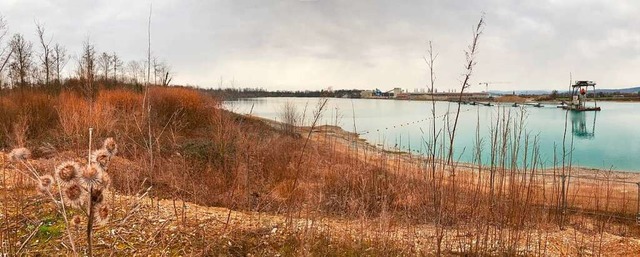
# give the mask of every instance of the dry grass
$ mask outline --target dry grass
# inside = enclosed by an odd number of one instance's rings
[[[150,113],[145,107],[145,94],[123,89],[99,91],[94,102],[70,92],[35,98],[50,102],[54,107],[28,113],[29,125],[16,126],[18,119],[4,120],[2,124],[11,129],[24,127],[50,137],[43,139],[30,133],[4,133],[5,147],[21,142],[34,149],[48,140],[59,150],[51,160],[43,157],[32,163],[44,173],[53,169],[51,162],[61,158],[84,155],[85,129],[91,126],[96,128],[98,137],[114,136],[120,143],[121,157],[116,157],[110,168],[119,212],[106,228],[97,232],[98,252],[105,253],[116,250],[128,254],[205,254],[362,255],[471,254],[488,255],[503,254],[545,255],[552,254],[607,253],[618,243],[626,247],[617,252],[622,254],[637,248],[640,231],[632,222],[637,201],[633,185],[621,184],[616,181],[633,181],[638,178],[615,173],[573,172],[568,192],[568,209],[561,208],[559,170],[542,170],[534,166],[524,169],[503,164],[493,166],[455,163],[447,166],[436,158],[434,171],[431,158],[386,152],[361,142],[352,134],[330,126],[314,127],[307,145],[305,137],[311,128],[297,128],[293,131],[281,131],[281,125],[220,110],[216,100],[193,89],[154,87],[149,90]],[[24,241],[37,222],[51,220],[58,223],[60,217],[47,216],[44,202],[34,195],[27,182],[13,175],[9,180],[11,187],[4,187],[3,210],[13,223],[3,223],[4,238],[12,242]],[[11,107],[0,111],[19,117],[17,96],[9,94],[0,97],[0,104]],[[500,141],[513,134],[502,131],[508,126],[499,125],[496,129],[495,140]],[[314,220],[314,229],[303,229],[293,225],[302,220]],[[26,248],[35,253],[51,245],[33,244]],[[137,201],[131,196],[149,189],[146,199]],[[129,216],[135,226],[135,231],[120,222]],[[64,241],[61,234],[54,234],[48,240]],[[496,160],[508,160],[508,154],[496,154]],[[276,223],[279,237],[269,233]],[[148,149],[150,137],[153,146],[152,157]],[[45,119],[51,110],[54,123]],[[248,224],[237,220],[259,220]],[[229,209],[208,208],[203,206],[217,206]],[[504,152],[498,147],[492,153]],[[585,176],[597,176],[597,180]]]
[[[96,229],[94,252],[98,255],[225,255],[242,256],[246,255],[319,256],[351,256],[355,255],[394,256],[429,255],[435,251],[433,242],[437,227],[432,224],[402,224],[388,214],[375,218],[328,218],[321,215],[304,214],[289,221],[285,216],[261,212],[235,211],[226,208],[202,206],[173,199],[157,201],[150,199],[143,188],[137,196],[116,194],[109,199],[115,210],[110,221]],[[485,254],[548,255],[587,255],[604,253],[608,256],[629,256],[640,250],[640,239],[605,233],[601,240],[597,228],[584,226],[592,220],[587,218],[577,219],[571,222],[584,225],[562,231],[556,226],[542,226],[518,230],[489,225],[490,236],[485,239],[490,248],[484,250]],[[20,182],[19,173],[2,178],[11,185],[2,189],[2,208],[7,215],[1,222],[3,242],[14,242],[16,252],[20,245],[25,245],[19,253],[28,255],[47,254],[68,255],[73,253],[65,241],[62,219],[55,211],[55,206],[43,197],[35,194],[32,185],[24,181]],[[449,233],[445,235],[445,255],[456,255],[474,251],[478,231],[473,225],[460,229],[468,232],[463,234]],[[36,167],[47,167],[73,153],[62,153],[60,157],[31,161]],[[509,244],[503,239],[514,233],[522,234],[514,249],[507,251]],[[78,245],[85,245],[82,229],[71,228]],[[114,161],[114,167],[132,165],[130,161],[117,157]],[[13,170],[8,168],[4,174],[10,174]]]
[[[11,146],[18,146],[26,143],[25,141],[31,138],[33,139],[44,140],[52,136],[49,132],[48,128],[56,126],[56,112],[54,108],[55,103],[54,97],[38,91],[16,90],[0,96],[0,148]],[[18,135],[14,132],[24,130],[24,134]]]

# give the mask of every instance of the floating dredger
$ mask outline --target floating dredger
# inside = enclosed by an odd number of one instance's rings
[[[575,111],[599,111],[602,109],[597,106],[595,87],[596,83],[592,81],[576,81],[576,83],[571,86],[572,91],[572,98],[571,102],[567,105],[562,107],[563,109]],[[587,106],[586,103],[591,100],[588,98],[589,88],[592,88],[593,92],[593,106]]]

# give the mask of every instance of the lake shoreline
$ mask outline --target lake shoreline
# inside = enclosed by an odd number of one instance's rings
[[[254,99],[267,98],[303,98],[314,99],[318,98],[337,99],[371,100],[384,100],[405,101],[428,102],[434,101],[437,102],[446,102],[457,103],[457,100],[428,99],[412,98],[414,99],[379,97],[362,98],[351,98],[329,97],[305,96],[261,96],[257,97],[243,97],[227,99],[224,101],[233,101]],[[508,98],[512,95],[506,95],[490,99],[480,99],[462,100],[467,102],[474,101],[478,102],[505,103],[503,104],[512,103],[537,103],[553,105],[571,101],[571,99],[567,98],[566,99],[560,98],[553,100],[537,100],[533,97],[525,97],[515,96],[524,99],[522,100],[501,100],[502,97]],[[635,98],[616,98],[596,99],[596,102],[625,103],[640,103],[640,97]]]
[[[344,148],[351,148],[366,149],[380,154],[397,155],[405,161],[416,162],[424,162],[429,160],[428,156],[413,153],[399,149],[387,149],[374,145],[363,138],[357,133],[347,131],[339,126],[329,125],[321,125],[315,127],[311,134],[311,139],[315,142],[322,143],[317,136],[329,137],[339,144]],[[601,177],[608,176],[620,180],[625,180],[634,181],[640,184],[640,172],[624,170],[605,169],[577,166],[571,166],[570,172],[567,163],[565,173],[574,176],[588,176]],[[284,124],[278,121],[253,115],[243,114],[239,114],[245,117],[259,120],[275,128],[281,128]],[[473,163],[458,161],[454,161],[455,168],[478,169],[478,165]],[[562,166],[554,168],[541,168],[537,169],[544,174],[555,174],[560,177],[562,170]],[[311,127],[306,126],[295,128],[302,138],[307,136]],[[486,170],[490,168],[483,165],[482,170]]]

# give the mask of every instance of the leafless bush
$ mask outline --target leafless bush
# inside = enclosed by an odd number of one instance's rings
[[[296,105],[290,101],[286,101],[282,107],[279,113],[282,130],[286,133],[291,135],[295,134],[295,128],[300,125],[301,119],[301,115],[297,109]]]

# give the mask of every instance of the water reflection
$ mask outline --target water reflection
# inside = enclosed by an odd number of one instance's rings
[[[593,117],[593,121],[588,124],[587,119],[587,113],[585,112],[570,111],[570,117],[572,125],[572,132],[575,137],[586,139],[590,139],[594,138],[595,134],[595,128],[597,113],[592,111]]]

